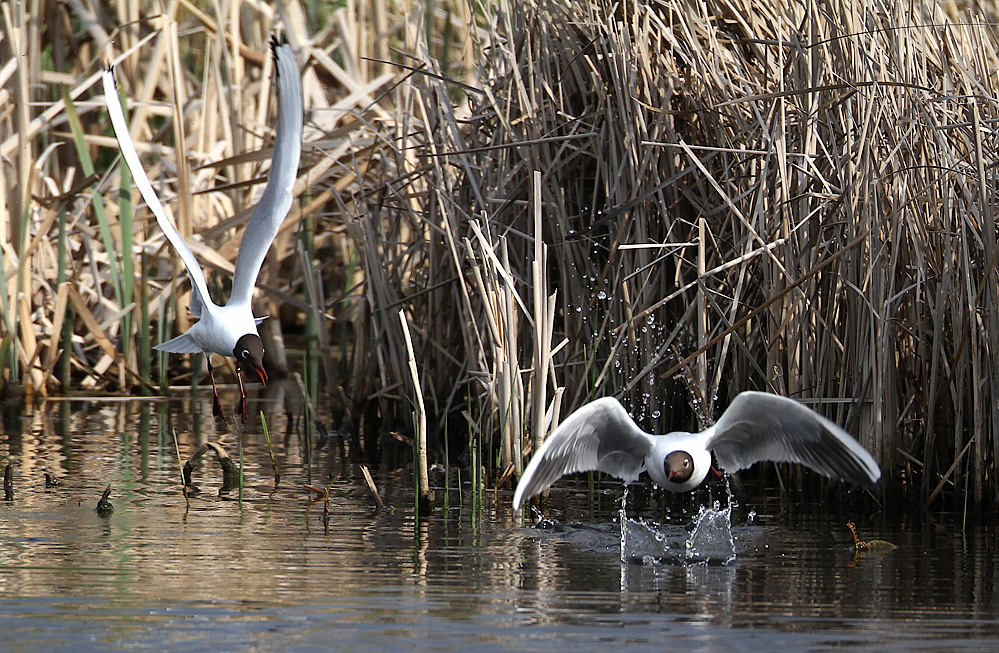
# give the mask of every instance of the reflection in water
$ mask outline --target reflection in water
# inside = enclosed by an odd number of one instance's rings
[[[674,521],[625,517],[625,547],[617,504],[611,500],[593,512],[568,483],[554,504],[559,515],[587,519],[585,524],[548,520],[546,528],[522,528],[511,513],[509,493],[485,492],[475,498],[453,471],[447,505],[422,521],[412,519],[412,484],[409,470],[377,472],[375,479],[388,507],[377,514],[359,471],[332,446],[310,455],[302,432],[284,416],[284,400],[263,403],[282,479],[275,489],[267,448],[253,419],[243,436],[245,482],[242,511],[236,499],[217,496],[222,479],[213,456],[198,461],[194,475],[202,489],[187,505],[181,492],[181,462],[207,440],[218,441],[238,461],[239,439],[217,422],[196,417],[210,414],[210,402],[56,402],[18,420],[15,429],[0,436],[0,454],[14,458],[16,497],[0,507],[0,608],[6,647],[44,646],[48,648],[147,646],[188,649],[322,647],[432,650],[478,647],[547,651],[557,646],[649,648],[882,646],[977,647],[999,634],[995,522],[984,517],[965,534],[953,520],[924,518],[877,523],[856,514],[759,507],[757,516],[715,507]],[[859,521],[862,532],[900,544],[891,554],[853,559],[846,520]],[[329,532],[322,523],[323,507],[302,488],[309,481],[332,484]],[[689,559],[689,553],[730,564],[634,564],[647,546],[659,563]],[[114,487],[115,514],[101,520],[94,506],[108,482]],[[64,480],[59,487],[45,487],[45,471]]]

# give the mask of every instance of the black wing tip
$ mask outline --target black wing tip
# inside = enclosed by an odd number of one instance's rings
[[[286,34],[282,33],[280,34],[276,32],[271,34],[270,43],[272,54],[275,64],[277,63],[278,51],[279,48],[289,43]]]

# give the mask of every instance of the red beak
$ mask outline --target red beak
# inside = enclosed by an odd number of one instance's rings
[[[262,366],[258,367],[254,365],[251,365],[252,369],[257,373],[261,380],[266,387],[267,378],[267,374],[266,370]]]

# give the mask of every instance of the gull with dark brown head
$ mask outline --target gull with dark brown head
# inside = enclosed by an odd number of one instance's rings
[[[237,258],[229,302],[219,306],[212,301],[203,271],[190,248],[164,210],[138,158],[118,96],[112,68],[108,68],[102,76],[108,111],[122,154],[143,197],[165,235],[184,263],[192,286],[189,310],[199,320],[185,333],[159,345],[154,349],[175,353],[205,353],[214,391],[213,411],[217,416],[222,413],[211,365],[211,354],[235,357],[240,390],[240,412],[245,422],[247,416],[246,397],[241,376],[241,366],[248,366],[266,385],[267,375],[263,363],[264,349],[256,325],[265,318],[255,318],[252,313],[251,299],[261,265],[293,201],[292,193],[300,161],[303,129],[303,98],[300,72],[291,46],[271,40],[277,75],[278,103],[276,132],[271,165],[265,189],[245,229]]]
[[[881,476],[881,470],[869,453],[843,429],[794,400],[769,393],[747,391],[739,394],[714,425],[698,433],[678,431],[662,435],[649,434],[641,430],[616,398],[605,397],[584,405],[567,418],[541,446],[525,469],[516,489],[513,506],[517,511],[524,500],[542,492],[566,474],[585,471],[602,471],[631,484],[645,470],[657,486],[676,492],[692,490],[703,482],[711,468],[713,452],[719,466],[729,474],[762,461],[800,463],[828,477],[854,483],[873,490]]]

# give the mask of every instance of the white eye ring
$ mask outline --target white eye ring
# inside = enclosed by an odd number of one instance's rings
[[[249,358],[250,353],[249,352],[247,349],[243,349],[241,355],[244,358]]]

